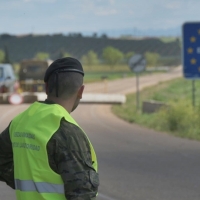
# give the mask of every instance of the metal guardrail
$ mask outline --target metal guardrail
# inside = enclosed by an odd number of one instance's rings
[[[110,104],[122,104],[126,102],[126,96],[121,94],[114,94],[96,93],[85,93],[82,98],[80,102],[81,103],[98,103],[103,104],[101,103]],[[42,92],[24,92],[19,95],[21,95],[23,99],[23,103],[32,103],[35,101],[44,101],[47,97],[46,93]],[[9,104],[9,97],[13,94],[11,93],[3,93],[5,94],[0,94],[0,104]]]

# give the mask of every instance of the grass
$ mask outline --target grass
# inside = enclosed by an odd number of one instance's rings
[[[100,81],[104,79],[110,80],[119,79],[125,77],[135,76],[133,75],[135,74],[130,71],[128,72],[121,72],[117,71],[111,72],[113,71],[108,72],[104,71],[102,72],[86,72],[85,74],[84,81],[85,83],[96,82]]]
[[[85,75],[84,78],[84,82],[86,83],[97,82],[101,81],[105,78],[108,80],[112,80],[119,79],[127,77],[135,76],[135,72],[134,74],[130,69],[129,66],[124,64],[125,65],[117,65],[113,67],[113,68],[107,65],[102,65],[88,66],[84,66]],[[155,71],[147,72],[149,71],[145,71],[139,74],[141,75],[145,75],[151,73],[161,73],[164,71]]]
[[[198,140],[200,140],[200,82],[195,80],[195,87],[196,89],[195,94],[195,98],[193,98],[192,85],[192,81],[180,78],[175,80],[167,82],[161,82],[156,86],[147,88],[140,92],[140,104],[138,109],[136,106],[136,94],[127,95],[127,100],[125,104],[121,105],[116,105],[112,106],[112,110],[116,115],[125,120],[131,123],[135,123],[157,130],[170,133],[176,136],[188,138]],[[152,114],[148,114],[142,113],[142,102],[146,100],[155,100],[163,102],[169,105],[167,108],[164,108],[157,112]],[[195,106],[193,106],[193,100],[195,100]]]
[[[107,65],[96,65],[94,66],[84,66],[85,75],[84,80],[85,83],[96,82],[100,81],[106,78],[108,80],[121,79],[119,78],[134,76],[134,73],[130,71],[128,65],[117,65],[113,67],[113,68]]]

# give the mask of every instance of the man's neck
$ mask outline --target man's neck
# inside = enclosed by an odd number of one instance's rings
[[[60,105],[65,108],[68,112],[69,113],[71,113],[72,107],[73,109],[73,104],[72,100],[68,99],[70,100],[65,100],[55,97],[47,97],[47,101],[50,101]]]

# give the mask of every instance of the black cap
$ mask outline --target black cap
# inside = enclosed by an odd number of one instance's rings
[[[83,68],[81,64],[77,59],[70,57],[66,57],[64,58],[58,59],[53,62],[48,68],[46,71],[44,78],[44,82],[47,82],[51,74],[55,72],[57,73],[68,72],[76,72],[82,74],[84,77],[84,73]]]

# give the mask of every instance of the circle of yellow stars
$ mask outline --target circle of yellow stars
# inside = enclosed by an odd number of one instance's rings
[[[194,50],[193,48],[189,47],[187,50],[188,54],[193,54]],[[194,58],[193,57],[190,61],[191,64],[195,65],[197,62],[198,61]],[[196,41],[196,37],[192,36],[191,38],[190,36],[190,41],[191,43],[195,43]],[[200,36],[200,29],[198,29],[198,33]],[[200,67],[199,65],[198,70],[200,73]]]

